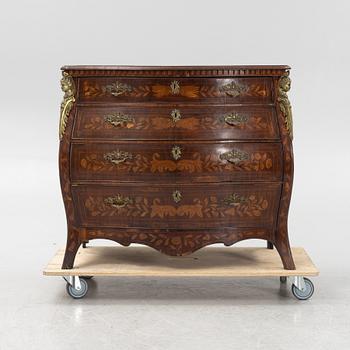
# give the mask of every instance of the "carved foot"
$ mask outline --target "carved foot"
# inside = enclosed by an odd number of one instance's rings
[[[79,233],[76,231],[72,231],[68,233],[68,237],[67,242],[65,253],[62,266],[62,269],[72,269],[73,267],[76,254],[79,248],[81,243],[79,237]]]
[[[284,268],[284,269],[291,270],[296,270],[292,255],[290,247],[289,242],[275,242],[275,244],[274,244],[281,258]]]

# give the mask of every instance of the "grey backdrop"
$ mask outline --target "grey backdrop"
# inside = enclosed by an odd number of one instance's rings
[[[287,64],[291,66],[292,88],[289,95],[293,107],[294,125],[295,177],[289,225],[292,246],[304,246],[325,276],[337,275],[344,276],[350,272],[349,249],[349,185],[349,131],[350,127],[349,108],[350,48],[349,1],[185,1],[181,0],[173,1],[14,1],[2,3],[0,13],[0,48],[1,78],[0,91],[1,125],[0,210],[2,246],[0,257],[0,269],[4,283],[0,291],[0,302],[5,307],[0,315],[0,335],[6,336],[7,346],[0,342],[0,349],[20,348],[21,343],[31,344],[35,348],[44,342],[44,332],[39,335],[31,321],[30,310],[18,306],[19,298],[43,313],[49,308],[42,295],[38,300],[38,290],[49,299],[55,313],[60,314],[54,303],[71,305],[64,295],[62,282],[40,276],[41,270],[57,248],[65,244],[65,217],[60,192],[57,163],[59,106],[62,96],[60,89],[60,66],[67,64],[187,65],[256,64]],[[60,348],[61,339],[70,334],[62,325],[61,336],[53,340],[53,348]],[[340,341],[338,349],[350,340],[338,335],[332,341]],[[321,338],[317,334],[319,349],[333,337]],[[339,289],[349,297],[349,284]],[[15,276],[21,276],[21,287],[15,282]],[[48,323],[56,321],[51,312]],[[140,344],[129,348],[143,348]],[[30,333],[23,335],[22,328]]]

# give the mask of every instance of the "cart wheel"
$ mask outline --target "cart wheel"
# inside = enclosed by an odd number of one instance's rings
[[[307,278],[304,278],[305,286],[305,290],[303,290],[303,291],[299,289],[293,284],[292,287],[292,292],[295,297],[300,300],[306,300],[310,298],[313,295],[314,291],[314,286],[312,282],[312,281]]]
[[[283,284],[287,282],[287,277],[285,276],[280,276],[280,283],[281,283]]]
[[[67,282],[66,288],[67,292],[72,298],[76,299],[80,299],[84,297],[87,294],[88,290],[88,285],[85,279],[84,278],[80,278],[81,289],[79,290],[75,289],[73,286],[68,283]]]

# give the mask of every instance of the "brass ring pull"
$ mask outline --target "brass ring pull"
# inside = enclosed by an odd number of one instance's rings
[[[179,190],[175,190],[172,194],[174,202],[177,203],[181,201],[182,197],[182,195],[180,191]]]
[[[238,164],[244,161],[248,160],[249,156],[248,153],[241,151],[237,149],[234,149],[230,151],[224,153],[219,155],[220,160],[225,160],[229,162],[234,164]]]
[[[179,110],[178,109],[174,109],[173,111],[172,109],[171,115],[170,113],[172,119],[174,123],[178,122],[181,118],[181,114]]]
[[[129,204],[132,204],[132,200],[128,197],[123,197],[122,195],[118,194],[117,195],[112,197],[108,197],[104,199],[105,204],[107,204],[111,206],[116,208],[120,208],[124,207]]]
[[[226,205],[235,206],[239,206],[237,205],[243,204],[247,202],[247,198],[243,196],[241,196],[235,193],[232,193],[232,194],[225,198],[223,201]]]
[[[174,159],[175,160],[177,160],[181,158],[181,156],[182,152],[180,147],[178,146],[173,146],[172,150],[171,152]]]
[[[121,126],[126,126],[131,123],[133,123],[136,121],[131,116],[123,114],[119,112],[113,114],[107,115],[104,117],[104,121],[107,122],[116,127]]]
[[[119,164],[127,160],[131,160],[133,157],[131,153],[122,151],[118,149],[117,150],[104,154],[104,159],[114,164]]]
[[[232,126],[239,126],[247,122],[248,120],[249,119],[245,116],[239,115],[236,113],[230,113],[224,116],[223,117],[224,122]]]

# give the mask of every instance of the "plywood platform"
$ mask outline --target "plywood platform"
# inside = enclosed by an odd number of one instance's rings
[[[316,276],[319,272],[303,248],[293,248],[292,251],[297,270],[284,270],[279,256],[276,249],[236,247],[215,248],[211,247],[202,249],[188,256],[180,257],[173,257],[162,254],[148,247],[89,247],[79,249],[75,262],[74,268],[69,270],[62,270],[61,267],[64,253],[64,249],[59,250],[43,271],[44,275],[57,276],[69,275],[86,276],[223,276],[239,277],[248,276]]]

